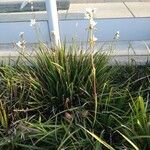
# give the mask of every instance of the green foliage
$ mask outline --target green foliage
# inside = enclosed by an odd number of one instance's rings
[[[145,150],[150,149],[150,106],[149,102],[150,80],[150,65],[146,64],[142,66],[132,65],[132,64],[121,66],[117,64],[113,66],[108,66],[108,61],[109,57],[99,52],[84,51],[74,45],[69,48],[64,47],[61,49],[56,50],[48,49],[46,46],[40,45],[39,50],[34,57],[21,56],[13,65],[7,65],[3,64],[0,68],[0,149],[5,150],[13,150],[17,149],[26,150],[42,150],[49,149],[68,150],[72,149],[76,150],[80,149],[87,150],[92,149],[97,150],[114,149],[119,150],[128,149]]]

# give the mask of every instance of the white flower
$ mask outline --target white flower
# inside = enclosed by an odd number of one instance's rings
[[[90,28],[92,29],[96,26],[97,22],[96,22],[92,19],[90,19]]]
[[[90,19],[94,17],[93,14],[94,16],[95,10],[96,9],[86,8],[86,9],[85,18],[88,19]]]
[[[22,2],[20,9],[21,11],[28,3],[31,4],[33,3],[33,0],[26,0]]]
[[[19,41],[15,44],[20,48],[22,48],[22,43],[23,42]]]
[[[93,42],[96,42],[98,40],[93,34]]]
[[[30,25],[31,27],[36,25],[36,20],[35,19],[31,19],[30,21]]]
[[[19,48],[24,49],[25,47],[26,41],[24,39],[24,32],[20,32],[19,35],[19,36],[21,40],[16,43],[16,44]]]
[[[89,14],[85,13],[85,17],[83,18],[87,19],[91,19],[90,18]]]
[[[91,15],[95,13],[96,11],[96,9],[94,8],[86,8],[86,13],[90,14]]]
[[[118,40],[120,37],[120,32],[118,30],[115,34],[114,39]]]
[[[92,8],[86,8],[86,12],[88,13],[92,13],[93,8],[92,10]]]
[[[22,41],[18,41],[16,44],[18,47],[22,49],[25,48],[26,41],[24,40]]]
[[[24,32],[20,32],[19,35],[21,38],[24,34]]]

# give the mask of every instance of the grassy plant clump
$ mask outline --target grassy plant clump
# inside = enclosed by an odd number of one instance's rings
[[[112,66],[108,65],[109,56],[99,52],[84,51],[73,45],[68,48],[64,47],[60,49],[53,50],[41,45],[35,56],[31,57],[22,56],[17,62],[12,65],[4,65],[0,67],[0,81],[1,85],[0,92],[1,99],[0,100],[0,149],[16,150],[14,149],[33,150],[57,149],[61,150],[80,149],[86,150],[93,149],[97,150],[108,149],[112,150],[116,149],[120,150],[127,149],[145,150],[150,149],[150,107],[149,103],[150,79],[150,65],[147,64],[142,66],[132,65],[128,65],[120,66],[116,64]]]

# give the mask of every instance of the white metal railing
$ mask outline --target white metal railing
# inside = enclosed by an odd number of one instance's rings
[[[50,36],[52,44],[57,45],[55,46],[60,46],[60,35],[59,31],[58,18],[57,8],[56,4],[56,0],[46,0],[46,8],[48,16],[48,22],[50,34]]]

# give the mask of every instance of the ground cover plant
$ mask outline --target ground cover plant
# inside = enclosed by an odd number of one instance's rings
[[[68,150],[73,149],[77,150],[81,149],[86,150],[99,150],[104,149],[129,150],[133,149],[140,150],[146,150],[150,149],[150,107],[149,102],[150,80],[150,66],[148,63],[141,66],[130,64],[120,66],[118,64],[111,66],[108,64],[109,56],[106,55],[99,52],[93,52],[90,50],[84,51],[73,45],[67,48],[65,46],[60,49],[49,49],[45,46],[41,45],[34,58],[23,56],[19,57],[17,61],[10,65],[6,64],[2,64],[0,68],[0,141],[0,149],[5,150],[14,150],[18,149],[25,150],[42,150],[51,149]]]

